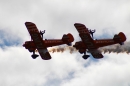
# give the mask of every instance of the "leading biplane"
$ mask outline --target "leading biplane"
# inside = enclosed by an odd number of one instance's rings
[[[86,59],[91,55],[86,55],[86,51],[87,52],[91,53],[92,56],[97,59],[102,58],[103,58],[103,54],[102,56],[101,51],[98,50],[98,48],[106,46],[115,44],[120,43],[118,44],[123,45],[126,40],[126,37],[124,33],[122,32],[118,33],[120,34],[115,34],[113,38],[111,39],[98,39],[94,40],[93,37],[93,36],[85,25],[84,24],[76,23],[74,25],[77,30],[79,33],[79,35],[82,40],[83,41],[79,41],[75,43],[76,44],[72,46],[74,47],[80,52],[78,53],[84,54],[83,57],[85,59]],[[90,36],[92,35],[92,37]]]
[[[59,45],[66,44],[70,46],[71,46],[71,42],[75,41],[74,40],[73,36],[69,33],[68,34],[64,34],[62,38],[63,39],[47,39],[43,40],[41,35],[39,31],[34,23],[30,22],[25,22],[25,26],[27,27],[28,32],[29,32],[31,37],[31,41],[26,41],[24,45],[23,43],[23,47],[24,47],[30,51],[28,52],[33,52],[32,57],[34,59],[38,57],[39,55],[35,54],[36,49],[37,49],[41,57],[43,60],[47,60],[51,59],[51,57],[47,49],[47,47],[50,47]]]

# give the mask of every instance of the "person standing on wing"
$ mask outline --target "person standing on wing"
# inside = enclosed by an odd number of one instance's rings
[[[45,32],[45,30],[43,31],[40,30],[40,34],[43,39],[43,35]]]
[[[90,29],[89,32],[91,35],[93,39],[93,32],[94,34],[96,30],[95,29],[93,30]]]

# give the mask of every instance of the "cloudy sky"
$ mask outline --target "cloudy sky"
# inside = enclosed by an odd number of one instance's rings
[[[0,86],[98,86],[130,86],[130,58],[129,54],[123,53],[115,54],[117,53],[107,53],[103,54],[105,58],[97,60],[92,57],[88,58],[87,60],[83,60],[82,55],[77,52],[70,54],[68,50],[63,53],[51,53],[52,59],[48,61],[43,61],[40,57],[35,60],[31,59],[31,54],[21,45],[26,41],[31,39],[24,24],[26,21],[33,22],[37,25],[38,29],[42,30],[46,30],[44,37],[48,39],[53,39],[62,38],[62,34],[72,33],[75,39],[75,42],[80,40],[78,33],[74,27],[74,23],[82,23],[86,25],[87,28],[96,29],[96,33],[94,35],[95,38],[112,38],[114,34],[118,34],[122,30],[126,35],[128,43],[130,40],[130,10],[130,1],[128,0],[86,0],[28,0],[0,0]]]

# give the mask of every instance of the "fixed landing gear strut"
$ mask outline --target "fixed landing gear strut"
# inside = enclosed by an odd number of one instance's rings
[[[91,55],[86,55],[86,53],[85,51],[83,57],[82,55],[83,59],[87,60],[86,59]]]
[[[40,55],[35,54],[35,51],[32,52],[34,53],[30,56],[34,59],[35,59]]]

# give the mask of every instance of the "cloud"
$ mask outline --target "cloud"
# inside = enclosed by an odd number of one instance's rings
[[[76,54],[67,54],[70,52],[58,53],[59,54],[55,53],[51,54],[53,58],[49,61],[45,61],[40,58],[38,58],[35,60],[33,60],[27,50],[24,50],[24,48],[18,47],[12,47],[8,48],[8,47],[4,49],[6,50],[0,50],[1,56],[0,65],[1,71],[0,75],[1,77],[0,84],[5,86],[8,85],[13,85],[35,86],[46,85],[44,86],[52,85],[57,86],[84,85],[88,85],[93,86],[97,84],[102,86],[106,85],[105,86],[113,85],[118,86],[122,85],[124,86],[128,84],[130,84],[129,79],[129,71],[130,73],[129,66],[129,55],[125,54],[112,54],[114,53],[109,54],[105,54],[105,57],[97,62],[93,61],[90,57],[87,61],[82,59],[81,56],[80,56]],[[83,66],[87,64],[89,65],[87,66]]]
[[[40,57],[35,60],[33,60],[28,52],[28,51],[23,48],[14,46],[15,47],[6,47],[4,50],[0,49],[1,56],[0,65],[1,70],[0,72],[1,80],[0,84],[5,86],[8,85],[14,85],[14,86],[18,85],[23,86],[21,85],[28,86],[33,86],[37,85],[38,86],[44,84],[48,84],[46,83],[52,84],[54,83],[55,85],[55,79],[62,81],[62,79],[65,79],[69,77],[68,73],[76,70],[79,69],[74,67],[80,65],[80,63],[76,61],[74,57],[71,57],[71,55],[68,55],[67,59],[66,56],[67,53],[62,54],[63,55],[61,58],[61,54],[53,54],[52,56],[54,57],[49,61],[45,61],[40,58]],[[73,63],[71,63],[71,62],[73,59]],[[53,81],[53,83],[49,83],[52,81]],[[70,66],[70,63],[72,64]],[[65,64],[68,63],[69,63],[69,64]],[[75,56],[74,54],[73,56]],[[64,70],[65,69],[67,70]]]
[[[39,29],[46,29],[47,33],[46,31],[45,37],[48,38],[54,38],[54,34],[56,38],[59,38],[64,34],[71,32],[73,34],[74,34],[75,39],[77,39],[78,35],[76,30],[75,29],[73,24],[77,22],[82,23],[84,23],[88,28],[97,29],[97,33],[96,34],[98,35],[104,31],[104,28],[110,29],[114,33],[114,32],[117,33],[117,31],[124,31],[124,33],[128,34],[128,31],[127,31],[129,27],[128,20],[129,19],[128,14],[130,13],[129,10],[127,10],[130,2],[129,1],[125,1],[123,2],[119,1],[118,4],[114,4],[118,2],[114,1],[106,1],[108,0],[102,1],[88,1],[90,0],[84,1],[60,1],[58,0],[54,2],[52,1],[36,1],[38,2],[32,1],[21,1],[19,2],[14,0],[14,1],[11,2],[11,4],[5,2],[4,0],[1,4],[1,14],[3,14],[1,17],[2,21],[0,23],[2,27],[6,27],[10,28],[11,32],[19,36],[20,36],[24,41],[26,37],[26,41],[28,36],[27,33],[26,28],[24,24],[25,21],[31,21],[35,23]],[[57,31],[62,32],[58,34],[57,35]],[[25,37],[23,37],[21,36],[25,35]],[[113,29],[110,28],[115,28]],[[19,33],[21,34],[16,34]]]
[[[129,73],[130,69],[129,71],[128,65],[130,65],[128,60],[129,58],[129,56],[125,54],[121,54],[117,55],[112,53],[113,54],[107,55],[109,54],[105,54],[105,58],[104,59],[100,59],[100,61],[95,63],[96,62],[93,62],[88,66],[85,68],[84,68],[79,72],[75,74],[74,78],[67,82],[63,83],[64,84],[60,86],[72,86],[76,85],[81,86],[87,85],[92,86],[98,85],[103,86],[129,86],[130,82],[129,81],[130,78],[128,77],[130,76]],[[111,58],[108,58],[108,56],[110,57],[111,55]]]
[[[9,32],[11,31],[4,30],[0,30],[0,47],[5,48],[3,47],[7,46],[20,45],[21,43],[21,39],[13,34],[11,33]]]

